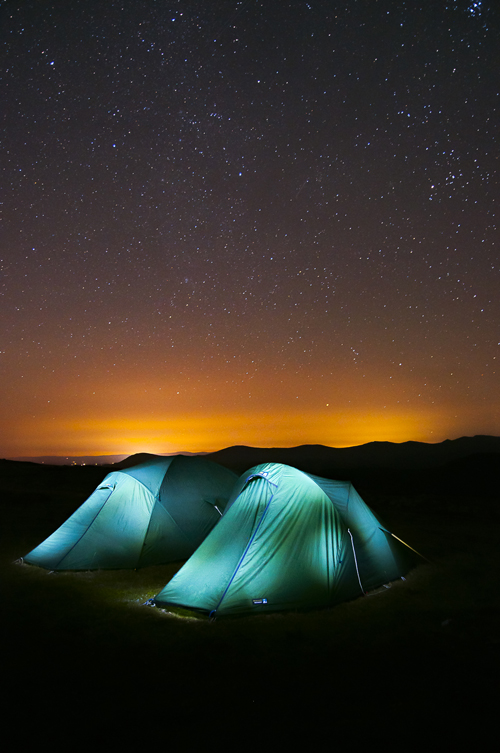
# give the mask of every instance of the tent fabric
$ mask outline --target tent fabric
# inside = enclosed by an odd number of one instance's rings
[[[171,457],[155,457],[137,466],[109,473],[85,503],[57,530],[24,558],[25,562],[53,570],[131,569],[186,559],[191,555],[220,518],[225,508],[237,477],[232,471],[198,456],[190,457],[180,455]]]
[[[216,616],[253,614],[273,611],[322,608],[359,596],[368,590],[404,575],[416,561],[412,551],[395,539],[363,501],[351,483],[322,479],[281,464],[262,464],[240,477],[221,519],[197,550],[158,595],[154,599],[155,605],[180,607]]]

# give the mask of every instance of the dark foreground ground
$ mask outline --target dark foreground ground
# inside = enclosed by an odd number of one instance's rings
[[[107,744],[236,749],[293,747],[293,743],[335,748],[340,743],[352,750],[382,741],[386,749],[446,749],[472,741],[477,749],[496,730],[500,663],[499,548],[499,498],[470,495],[379,495],[376,488],[363,490],[365,498],[392,530],[433,562],[420,564],[407,578],[364,598],[320,612],[276,615],[212,622],[176,617],[141,604],[163,587],[181,564],[135,571],[53,574],[13,562],[43,540],[90,494],[107,470],[73,468],[32,470],[30,464],[3,464],[0,485],[1,642],[4,727],[20,749],[32,744],[76,748]]]

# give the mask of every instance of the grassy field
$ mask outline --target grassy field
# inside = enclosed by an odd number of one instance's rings
[[[356,600],[325,611],[281,614],[211,622],[176,616],[142,604],[164,586],[182,563],[136,571],[53,573],[14,563],[55,529],[93,490],[103,470],[48,469],[43,478],[29,469],[17,480],[4,473],[1,484],[2,678],[14,713],[27,719],[17,729],[19,745],[34,739],[64,739],[71,726],[73,742],[120,740],[125,743],[192,745],[253,745],[268,748],[277,734],[284,747],[302,738],[318,742],[327,730],[329,742],[349,740],[354,747],[381,738],[390,748],[432,746],[439,741],[462,742],[470,734],[477,743],[496,723],[500,645],[498,500],[452,497],[379,497],[365,493],[365,498],[393,531],[432,561],[422,563],[403,580]]]

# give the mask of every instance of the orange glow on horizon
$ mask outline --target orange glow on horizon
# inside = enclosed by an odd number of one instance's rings
[[[438,442],[453,436],[461,436],[460,430],[450,424],[444,411],[438,422],[435,412],[353,411],[327,414],[311,411],[299,414],[277,412],[175,416],[170,419],[81,417],[69,419],[65,418],[37,421],[36,432],[32,432],[29,441],[12,448],[10,457],[48,455],[65,456],[131,454],[142,452],[161,454],[180,452],[210,452],[234,445],[243,445],[259,447],[291,447],[306,444],[318,444],[335,447],[348,447],[375,441],[385,441],[399,443],[407,441]],[[20,423],[17,428],[24,437],[28,434],[27,427]]]

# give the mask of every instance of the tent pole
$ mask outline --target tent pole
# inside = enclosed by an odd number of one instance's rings
[[[348,532],[350,536],[353,551],[356,570],[357,575],[359,584],[363,595],[367,595],[363,588],[360,577],[359,572],[356,554],[354,546],[353,536],[349,528],[348,527]]]

